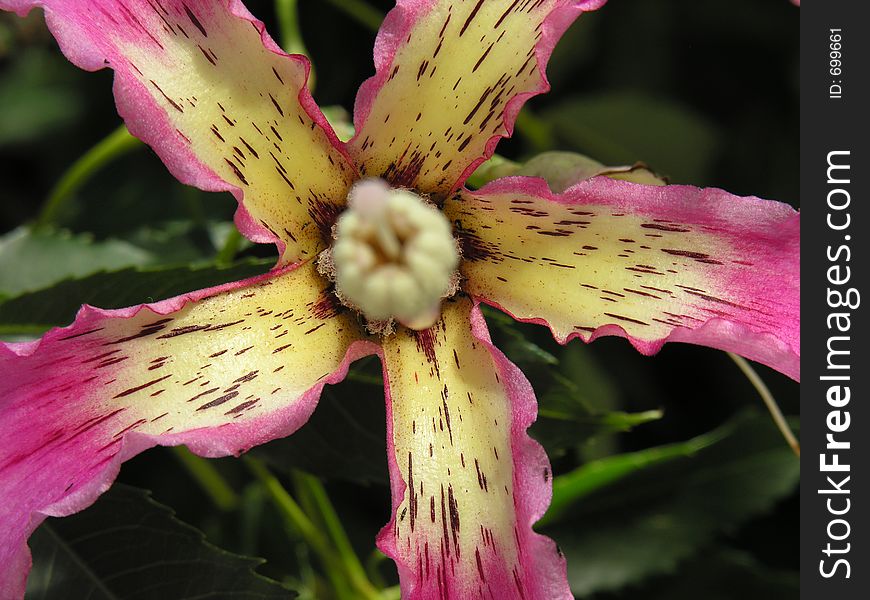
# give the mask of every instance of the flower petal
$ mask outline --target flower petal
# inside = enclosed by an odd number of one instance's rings
[[[349,142],[349,148],[364,175],[381,176],[395,184],[432,193],[445,193],[460,186],[476,167],[492,154],[499,138],[511,135],[516,114],[527,99],[550,89],[543,70],[558,39],[580,13],[599,8],[605,0],[551,0],[535,1],[502,0],[455,2],[448,0],[398,0],[396,8],[388,14],[377,37],[374,50],[376,74],[362,85],[356,100],[355,113],[356,136]]]
[[[466,298],[445,302],[441,321],[427,331],[415,332],[404,329],[384,341],[384,370],[387,383],[388,457],[392,483],[393,517],[378,538],[379,547],[397,562],[404,597],[410,600],[442,598],[522,598],[533,600],[571,598],[566,579],[565,562],[551,540],[533,532],[531,526],[543,514],[551,497],[550,466],[542,448],[525,433],[537,415],[534,393],[521,372],[493,347],[478,307]]]
[[[800,334],[799,287],[799,214],[787,205],[751,197],[740,198],[718,189],[702,189],[686,186],[646,186],[599,177],[579,183],[558,196],[550,192],[543,180],[517,177],[498,180],[480,190],[449,201],[444,209],[459,230],[464,253],[465,290],[525,321],[545,322],[562,343],[576,336],[588,341],[604,335],[624,335],[644,354],[656,353],[666,341],[684,341],[735,352],[799,379]]]
[[[363,340],[356,318],[339,310],[309,262],[299,267],[153,304],[113,311],[84,307],[71,327],[52,330],[36,343],[0,345],[0,430],[7,441],[0,448],[0,598],[21,598],[29,559],[24,540],[46,516],[63,516],[85,508],[112,483],[123,461],[152,446],[184,444],[205,457],[238,454],[254,445],[294,432],[311,414],[324,384],[342,380],[350,361],[375,348]]]
[[[236,219],[241,231],[257,242],[278,243],[285,263],[314,256],[322,243],[319,229],[310,225],[312,220],[328,232],[335,202],[343,202],[355,170],[343,156],[340,144],[306,88],[309,65],[305,57],[285,55],[265,32],[263,23],[253,18],[238,0],[0,0],[0,8],[25,14],[34,6],[44,6],[46,21],[68,59],[82,68],[93,71],[108,66],[116,71],[114,87],[118,110],[132,133],[153,147],[179,181],[208,190],[231,190],[242,205]]]

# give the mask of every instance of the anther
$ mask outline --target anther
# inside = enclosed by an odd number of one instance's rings
[[[441,299],[455,292],[459,255],[449,222],[440,211],[409,190],[391,188],[381,179],[368,179],[358,182],[351,190],[348,197],[348,208],[339,218],[334,229],[335,244],[321,256],[320,269],[335,280],[337,295],[349,305],[361,311],[370,322],[397,320],[408,327],[422,329],[431,326],[439,317]]]

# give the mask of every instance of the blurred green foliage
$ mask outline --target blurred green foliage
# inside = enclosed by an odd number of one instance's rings
[[[531,430],[553,461],[555,502],[544,526],[567,554],[572,586],[578,597],[602,600],[708,598],[795,598],[798,541],[797,463],[765,415],[745,411],[760,406],[754,391],[723,353],[671,344],[653,360],[639,355],[622,339],[603,339],[586,348],[578,340],[562,348],[539,326],[512,323],[495,311],[485,311],[495,341],[529,378],[540,400],[541,417]],[[557,46],[548,72],[554,91],[530,102],[512,139],[499,145],[499,154],[521,163],[546,149],[580,152],[608,165],[643,162],[673,182],[715,186],[798,204],[798,11],[787,2],[688,0],[614,0],[600,12],[582,17]],[[75,160],[120,125],[111,100],[111,73],[83,74],[65,61],[36,13],[26,20],[0,15],[0,157],[6,174],[0,195],[0,334],[19,339],[68,322],[83,301],[109,308],[150,301],[266,271],[274,259],[274,248],[242,244],[234,264],[219,268],[214,262],[227,240],[236,203],[229,194],[208,194],[177,184],[149,149],[138,148],[98,173],[66,201],[50,229],[29,230],[50,191]],[[357,362],[346,382],[327,389],[312,420],[292,437],[265,445],[254,454],[298,494],[298,468],[321,477],[356,553],[365,558],[369,580],[386,589],[396,583],[395,569],[374,551],[374,536],[389,519],[383,393],[377,360]],[[268,559],[259,571],[298,590],[303,598],[330,598],[329,583],[309,543],[298,531],[289,530],[261,484],[235,458],[212,461],[217,473],[239,495],[236,508],[219,507],[171,451],[156,449],[127,463],[119,480],[147,489],[223,549]],[[346,138],[356,88],[371,72],[372,31],[328,2],[299,0],[301,32],[317,67],[317,99]],[[71,536],[82,521],[90,528],[107,515],[120,518],[116,503],[147,505],[169,529],[185,530],[140,492],[120,490],[68,522]],[[58,521],[40,529],[35,540],[34,585],[47,581],[47,567],[70,568],[61,539],[67,526]],[[765,368],[761,371],[788,415],[798,412],[797,384]],[[209,569],[226,569],[228,558],[185,533]],[[277,34],[278,26],[272,0],[250,0],[246,5]],[[47,584],[32,597],[62,599],[64,592]],[[77,561],[89,564],[93,547],[76,548]],[[367,3],[383,14],[388,1]]]
[[[174,518],[170,509],[155,502],[146,492],[119,483],[106,493],[91,510],[42,526],[29,541],[34,555],[45,559],[36,561],[28,583],[27,596],[45,597],[88,598],[95,600],[113,600],[117,598],[176,598],[217,597],[238,600],[290,600],[297,595],[279,584],[254,573],[253,568],[261,561],[228,553],[206,542],[202,533]]]

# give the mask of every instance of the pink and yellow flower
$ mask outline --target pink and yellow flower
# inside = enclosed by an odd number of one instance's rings
[[[537,415],[534,394],[524,375],[493,346],[478,305],[486,302],[523,321],[546,324],[560,342],[614,335],[626,337],[643,354],[654,354],[667,341],[689,342],[737,352],[799,379],[799,215],[787,205],[686,186],[646,186],[596,176],[555,195],[540,178],[510,177],[470,192],[462,183],[510,132],[524,100],[549,89],[543,70],[558,38],[581,13],[599,8],[604,0],[399,0],[382,25],[374,48],[376,74],[361,86],[355,106],[355,137],[341,143],[307,91],[308,60],[284,54],[239,0],[0,0],[0,7],[23,14],[38,5],[67,58],[84,69],[114,68],[116,105],[131,132],[152,146],[178,180],[208,190],[230,190],[239,201],[236,224],[252,241],[277,244],[281,259],[269,274],[148,305],[110,311],[84,306],[71,326],[52,330],[36,342],[0,346],[0,433],[14,442],[0,448],[0,596],[21,598],[30,561],[26,539],[46,516],[65,516],[89,506],[112,483],[123,461],[154,445],[185,444],[204,457],[232,455],[297,430],[312,414],[323,386],[341,381],[353,360],[376,353],[383,361],[393,518],[378,537],[379,547],[396,561],[406,598],[570,598],[565,565],[553,542],[531,530],[550,502],[550,467],[542,448],[525,433]],[[352,228],[359,253],[336,250]],[[341,214],[356,224],[335,226]]]

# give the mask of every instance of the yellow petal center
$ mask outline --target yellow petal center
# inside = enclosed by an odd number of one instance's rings
[[[325,262],[330,262],[338,296],[363,313],[369,321],[389,321],[394,319],[411,328],[423,329],[432,325],[439,317],[441,299],[455,291],[456,273],[459,257],[449,222],[440,211],[409,190],[391,188],[381,179],[365,179],[354,185],[348,196],[348,209],[339,217],[334,230],[334,243]]]

